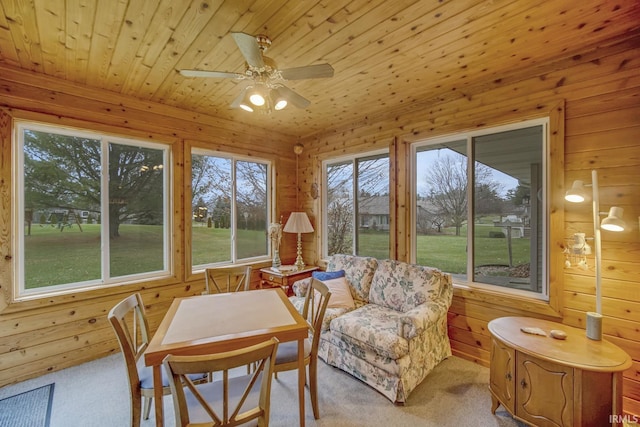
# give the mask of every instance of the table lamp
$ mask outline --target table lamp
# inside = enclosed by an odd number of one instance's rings
[[[302,256],[302,252],[301,233],[310,233],[314,231],[306,212],[292,212],[285,225],[283,231],[290,233],[297,233],[297,257],[294,265],[298,270],[302,270],[305,266]]]

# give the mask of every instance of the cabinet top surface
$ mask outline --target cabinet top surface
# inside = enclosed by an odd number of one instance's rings
[[[271,274],[278,276],[290,276],[310,272],[320,269],[318,266],[306,266],[302,269],[299,270],[294,267],[296,266],[282,266],[281,269],[274,269],[270,267],[260,269],[261,272]]]
[[[621,371],[630,367],[632,363],[628,354],[615,345],[605,340],[597,341],[587,338],[585,330],[554,322],[539,319],[523,317],[502,317],[489,322],[488,326],[489,330],[494,337],[517,350],[539,358],[585,370],[606,372]],[[520,329],[526,327],[540,328],[546,333],[547,337],[523,332]],[[550,330],[563,330],[568,337],[564,340],[553,339],[550,335]]]

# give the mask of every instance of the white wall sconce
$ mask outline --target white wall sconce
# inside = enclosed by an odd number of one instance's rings
[[[619,207],[613,207],[609,210],[608,214],[600,212],[598,181],[597,170],[592,170],[592,203],[594,230],[595,264],[596,284],[596,312],[587,312],[587,318],[586,333],[588,338],[595,340],[602,340],[601,274],[602,267],[601,240],[601,229],[618,232],[623,230],[627,227],[622,219],[623,209]],[[588,194],[584,188],[589,185],[577,179],[573,184],[570,190],[566,192],[565,200],[575,203],[579,203],[588,200]],[[607,215],[601,222],[600,215]]]
[[[588,239],[585,235],[585,233],[574,233],[569,240],[564,250],[565,256],[565,267],[570,268],[575,265],[585,271],[588,267],[586,256],[592,254],[591,247],[587,242]]]

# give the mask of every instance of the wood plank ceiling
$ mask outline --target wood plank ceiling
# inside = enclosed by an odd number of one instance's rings
[[[439,0],[303,0],[0,0],[0,63],[111,91],[302,137],[366,120],[372,121],[409,108],[426,108],[438,100],[473,96],[498,81],[514,81],[549,71],[549,64],[636,34],[640,31],[640,2],[633,0],[559,0],[538,2],[526,0]],[[334,78],[286,82],[289,87],[313,102],[307,109],[290,108],[267,115],[250,113],[229,106],[240,90],[237,79],[185,78],[177,72],[183,68],[237,72],[244,72],[244,60],[229,32],[233,31],[268,35],[273,43],[267,53],[281,69],[328,62],[336,69]]]

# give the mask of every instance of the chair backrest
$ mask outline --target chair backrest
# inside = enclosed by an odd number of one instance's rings
[[[242,424],[258,418],[258,425],[268,425],[269,417],[271,383],[278,343],[277,337],[262,343],[232,351],[205,355],[187,356],[168,355],[163,361],[169,380],[173,398],[177,426],[185,427],[193,423],[207,423],[202,425],[222,426]],[[222,380],[195,386],[187,375],[203,371],[208,372],[222,371]],[[250,364],[257,366],[253,373],[245,376],[229,377],[229,370]],[[257,399],[249,398],[257,395]]]
[[[237,266],[235,267],[223,267],[209,268],[205,270],[205,279],[206,293],[210,295],[214,290],[218,293],[229,292],[248,291],[250,287],[251,274],[252,266]]]
[[[302,316],[307,320],[312,336],[311,354],[317,353],[317,348],[319,343],[320,333],[322,330],[322,324],[331,294],[328,287],[321,281],[313,277],[308,288],[303,308]]]
[[[118,339],[125,361],[132,394],[136,390],[140,381],[137,366],[137,362],[144,353],[150,340],[148,323],[143,303],[139,293],[135,293],[121,301],[112,308],[108,314],[108,319],[112,326]]]

